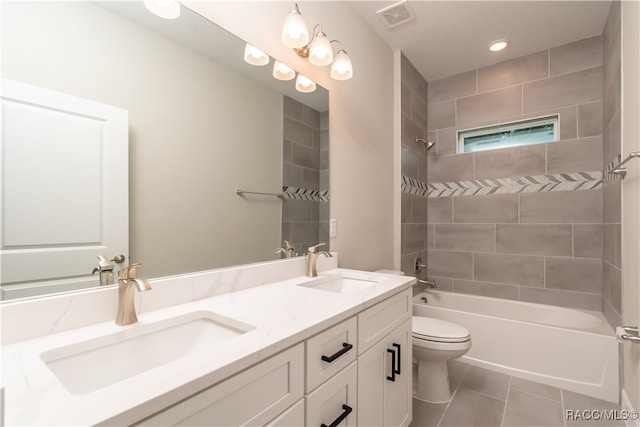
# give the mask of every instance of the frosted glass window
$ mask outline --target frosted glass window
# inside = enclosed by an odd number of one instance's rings
[[[558,140],[558,115],[546,117],[533,119],[462,131],[458,131],[458,152],[461,153],[473,152],[551,142]]]

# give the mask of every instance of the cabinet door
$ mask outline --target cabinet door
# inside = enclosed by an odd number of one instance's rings
[[[136,425],[155,426],[161,425],[200,426],[222,426],[265,425],[288,408],[303,396],[304,382],[304,353],[303,344],[301,343],[241,372],[143,421]]]
[[[411,336],[411,319],[407,320],[358,358],[358,425],[363,426],[407,426],[411,420],[412,345]]]
[[[306,397],[306,426],[356,426],[356,412],[357,380],[357,362],[353,362],[352,364],[320,386],[312,393]]]
[[[385,377],[384,400],[384,426],[408,426],[412,418],[412,349],[411,318],[390,334],[386,341],[388,345],[386,352],[388,356],[385,359],[385,373],[396,381],[391,381]],[[396,366],[391,366],[394,358],[396,359]],[[396,351],[395,357],[388,350]],[[395,375],[391,373],[395,367]]]

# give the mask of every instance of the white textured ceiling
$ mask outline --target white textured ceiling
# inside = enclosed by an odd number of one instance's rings
[[[427,81],[431,81],[500,62],[571,42],[601,34],[611,5],[611,1],[448,1],[408,0],[416,16],[415,20],[388,30],[375,12],[398,1],[354,1],[349,3],[355,12],[367,21],[390,47],[401,50]],[[495,53],[488,51],[488,45],[492,40],[507,38],[511,43],[505,50]]]

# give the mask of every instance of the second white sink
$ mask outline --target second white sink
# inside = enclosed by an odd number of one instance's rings
[[[98,338],[51,350],[41,354],[42,360],[72,394],[85,394],[153,369],[197,351],[205,350],[213,351],[223,343],[255,328],[254,327],[211,312],[199,311],[145,325],[138,326]]]
[[[323,290],[338,293],[351,293],[358,292],[379,282],[379,281],[368,278],[355,277],[340,275],[332,276],[322,277],[307,283],[300,284],[300,286]]]

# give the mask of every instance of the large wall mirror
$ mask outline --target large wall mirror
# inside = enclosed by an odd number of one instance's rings
[[[141,262],[140,275],[151,278],[277,259],[286,255],[274,252],[286,240],[294,245],[293,255],[303,253],[309,245],[328,241],[329,196],[328,133],[328,91],[318,86],[315,92],[305,94],[295,91],[295,81],[282,81],[272,78],[273,57],[265,67],[249,65],[243,59],[246,43],[182,5],[181,17],[171,21],[154,16],[139,2],[2,2],[2,79],[126,110],[128,147],[121,173],[128,178],[120,191],[126,195],[124,205],[128,237],[124,246],[126,262]],[[89,165],[79,162],[80,150],[61,151],[41,144],[24,145],[4,130],[2,136],[7,145],[0,172],[2,179],[2,300],[7,300],[98,287],[100,277],[92,275],[101,245],[102,217],[98,215],[98,236],[82,244],[92,249],[72,261],[75,273],[62,273],[57,255],[70,252],[66,238],[76,224],[85,220],[82,209],[92,203],[116,210],[102,198],[104,188],[89,188],[100,163]],[[53,256],[42,256],[49,246],[12,236],[16,223],[29,216],[59,244]],[[68,202],[51,194],[57,183],[52,164],[66,170],[71,184],[80,183],[77,198],[67,194]],[[3,129],[13,129],[9,121],[18,109],[3,96]],[[40,253],[39,265],[30,261],[13,262],[18,253]],[[105,138],[97,137],[97,150],[105,152]],[[46,200],[34,196],[48,185]],[[31,126],[48,136],[47,127]],[[22,148],[22,157],[14,157],[15,147]],[[250,192],[279,194],[280,198]],[[119,253],[101,253],[108,259]],[[69,135],[77,135],[76,129],[68,129]],[[238,188],[248,192],[240,197]]]

